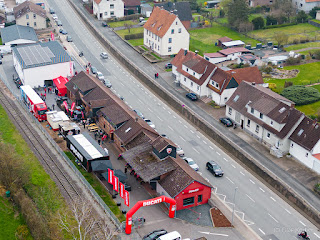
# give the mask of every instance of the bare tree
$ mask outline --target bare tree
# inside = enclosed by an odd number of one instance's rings
[[[274,36],[274,39],[277,41],[279,48],[288,42],[289,36],[282,32],[278,32],[280,33],[276,33]]]
[[[133,25],[131,24],[125,23],[124,26],[128,31],[130,34],[130,31]]]

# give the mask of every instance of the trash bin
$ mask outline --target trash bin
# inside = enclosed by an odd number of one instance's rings
[[[9,198],[11,194],[11,192],[10,191],[6,191],[6,197],[8,197]]]

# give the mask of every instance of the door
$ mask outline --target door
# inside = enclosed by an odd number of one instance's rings
[[[241,121],[241,129],[243,129],[244,122],[242,118]]]

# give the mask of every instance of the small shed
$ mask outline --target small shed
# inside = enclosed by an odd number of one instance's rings
[[[58,92],[58,96],[66,96],[67,92],[67,89],[65,85],[68,81],[68,78],[67,78],[60,76],[58,77],[53,79],[53,82],[54,84],[57,88]]]
[[[48,124],[50,125],[53,131],[58,131],[59,129],[59,124],[63,122],[69,121],[70,120],[68,116],[62,111],[58,111],[54,110],[55,111],[50,111],[46,112]]]
[[[141,7],[141,14],[146,17],[150,17],[150,16],[152,12],[153,7],[150,5],[146,3],[144,3],[140,5]]]
[[[218,41],[217,45],[220,47],[222,47],[222,45],[224,42],[228,42],[232,41],[232,39],[228,37],[224,36],[226,37],[219,38]]]
[[[243,41],[239,40],[234,40],[236,41],[223,42],[222,45],[223,48],[227,48],[238,47],[244,47],[245,45],[245,43]]]
[[[68,121],[66,122],[60,122],[59,125],[59,132],[65,139],[70,135],[75,135],[80,134],[80,128],[77,124],[73,122]]]

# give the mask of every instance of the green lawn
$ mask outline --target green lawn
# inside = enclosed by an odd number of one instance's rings
[[[320,20],[312,19],[312,21],[313,21],[320,24]]]
[[[318,40],[320,37],[320,29],[307,23],[305,23],[301,24],[278,28],[269,29],[255,30],[248,33],[248,35],[252,37],[253,38],[260,39],[264,39],[266,43],[267,41],[271,41],[275,42],[274,35],[281,32],[286,34],[290,36],[289,37],[288,43],[292,43],[295,39],[300,40],[301,38],[303,39],[310,38],[308,39],[313,39],[316,37]]]
[[[138,20],[126,20],[126,21],[110,22],[108,22],[108,25],[112,28],[121,27],[125,25],[125,24],[129,24],[133,25],[138,24]]]
[[[125,35],[131,34],[142,33],[144,32],[144,28],[142,27],[138,27],[140,28],[131,28],[130,30],[130,34],[128,30],[129,29],[119,30],[115,32],[119,35],[120,35],[121,38],[124,38]]]
[[[296,110],[297,109],[302,112],[306,115],[308,116],[312,115],[316,115],[320,108],[320,101],[310,104],[301,106],[296,106]]]
[[[143,45],[143,38],[139,38],[141,39],[136,39],[128,40],[129,43],[133,46],[138,46]]]
[[[307,42],[309,43],[299,44],[293,45],[285,48],[286,51],[298,50],[312,47],[319,47],[320,49],[320,42]]]
[[[312,54],[316,52],[317,50],[318,52],[320,48],[318,49],[314,49],[302,51],[299,51],[299,54],[304,55],[310,55],[310,52]]]

